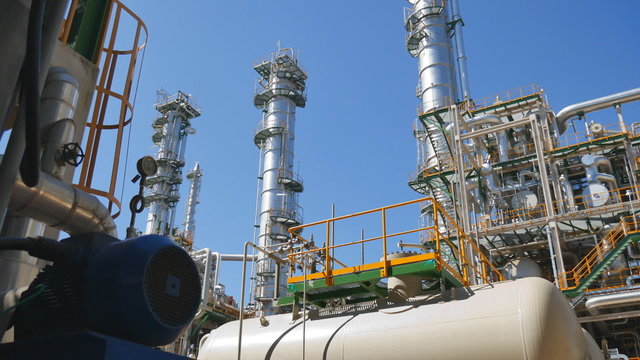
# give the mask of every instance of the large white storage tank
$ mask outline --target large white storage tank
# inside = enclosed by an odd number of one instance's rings
[[[537,278],[527,278],[514,281],[472,287],[469,291],[473,295],[453,301],[418,305],[405,305],[383,308],[368,312],[336,314],[305,321],[305,359],[347,359],[351,360],[396,359],[469,359],[514,360],[518,359],[537,360],[579,360],[598,359],[590,355],[585,338],[574,313],[563,295],[548,281]],[[268,317],[269,326],[261,326],[259,319],[248,319],[243,323],[242,360],[265,359],[291,360],[303,358],[302,320],[293,320],[290,314]],[[198,359],[207,360],[238,359],[238,321],[224,325],[212,332],[201,348]]]

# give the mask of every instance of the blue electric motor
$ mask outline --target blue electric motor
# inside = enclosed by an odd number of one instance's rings
[[[45,267],[22,297],[37,295],[17,309],[14,319],[17,339],[84,330],[88,329],[92,331],[150,346],[164,345],[173,341],[191,323],[199,306],[201,291],[200,277],[195,264],[187,252],[165,236],[149,235],[122,241],[104,234],[93,233],[73,237],[60,241],[69,254],[64,260]]]

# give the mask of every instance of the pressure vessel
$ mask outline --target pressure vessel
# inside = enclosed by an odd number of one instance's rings
[[[549,282],[540,278],[525,278],[516,280],[455,290],[455,300],[443,301],[435,297],[430,301],[411,301],[394,306],[375,305],[363,306],[358,310],[346,309],[309,316],[303,323],[302,319],[293,320],[291,313],[267,317],[266,321],[254,318],[244,320],[242,337],[241,360],[266,359],[291,360],[304,358],[309,359],[342,359],[355,360],[394,359],[469,359],[514,360],[518,359],[537,360],[584,360],[591,359],[585,338],[574,313],[563,294]],[[211,333],[202,346],[198,358],[204,360],[238,359],[239,322],[235,321],[222,326]]]

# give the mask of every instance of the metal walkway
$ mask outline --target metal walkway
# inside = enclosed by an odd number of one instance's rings
[[[629,216],[624,218],[597,243],[596,245],[572,270],[559,274],[560,288],[568,297],[575,297],[588,290],[590,286],[629,245],[640,240],[640,216]]]
[[[447,288],[467,286],[474,282],[485,283],[504,280],[502,275],[477,246],[433,198],[425,198],[299,226],[292,227],[289,231],[299,245],[293,248],[288,256],[292,268],[287,281],[289,295],[278,300],[278,306],[298,304],[303,301],[324,308],[332,299],[339,299],[348,303],[387,297],[387,287],[380,281],[385,278],[406,275],[417,275],[428,280],[434,280],[434,287],[443,286]],[[376,213],[380,213],[382,222],[382,234],[368,239],[335,245],[331,245],[331,230],[337,221]],[[389,210],[404,206],[424,202],[430,203],[434,210],[434,225],[426,227],[393,233],[387,233],[387,215]],[[350,266],[334,258],[333,249],[357,246],[374,241],[380,241],[382,246],[380,261],[360,265]],[[425,253],[394,258],[388,255],[388,239],[399,236],[419,233],[427,235],[423,244],[402,244],[406,246],[422,249]],[[315,226],[324,226],[326,235],[325,246],[318,249],[300,235],[302,229]],[[454,231],[443,234],[445,222],[454,226]],[[333,268],[338,264],[341,268]],[[320,271],[315,270],[320,265]]]

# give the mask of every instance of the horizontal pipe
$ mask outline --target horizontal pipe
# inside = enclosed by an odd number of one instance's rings
[[[640,310],[631,311],[616,313],[599,315],[579,317],[578,320],[581,323],[595,322],[602,321],[614,320],[625,319],[636,317],[640,317]]]
[[[617,294],[605,295],[591,298],[586,301],[585,304],[586,309],[593,315],[598,315],[599,311],[598,309],[603,307],[610,306],[625,306],[633,304],[640,302],[640,291],[632,291],[634,292],[615,293]]]
[[[602,97],[571,105],[564,108],[556,114],[556,123],[560,134],[564,133],[568,127],[567,123],[570,118],[577,116],[581,116],[587,113],[633,101],[640,100],[640,87],[626,91],[617,93]]]
[[[243,261],[244,256],[241,254],[219,254],[220,257],[222,261]],[[247,255],[247,260],[250,261],[256,261],[258,257],[257,255]]]
[[[80,190],[46,173],[42,173],[36,186],[29,188],[19,178],[15,181],[11,198],[9,202],[9,208],[20,215],[32,218],[53,227],[66,232],[72,235],[90,232],[103,232],[117,237],[116,227],[109,211],[95,196]]]

